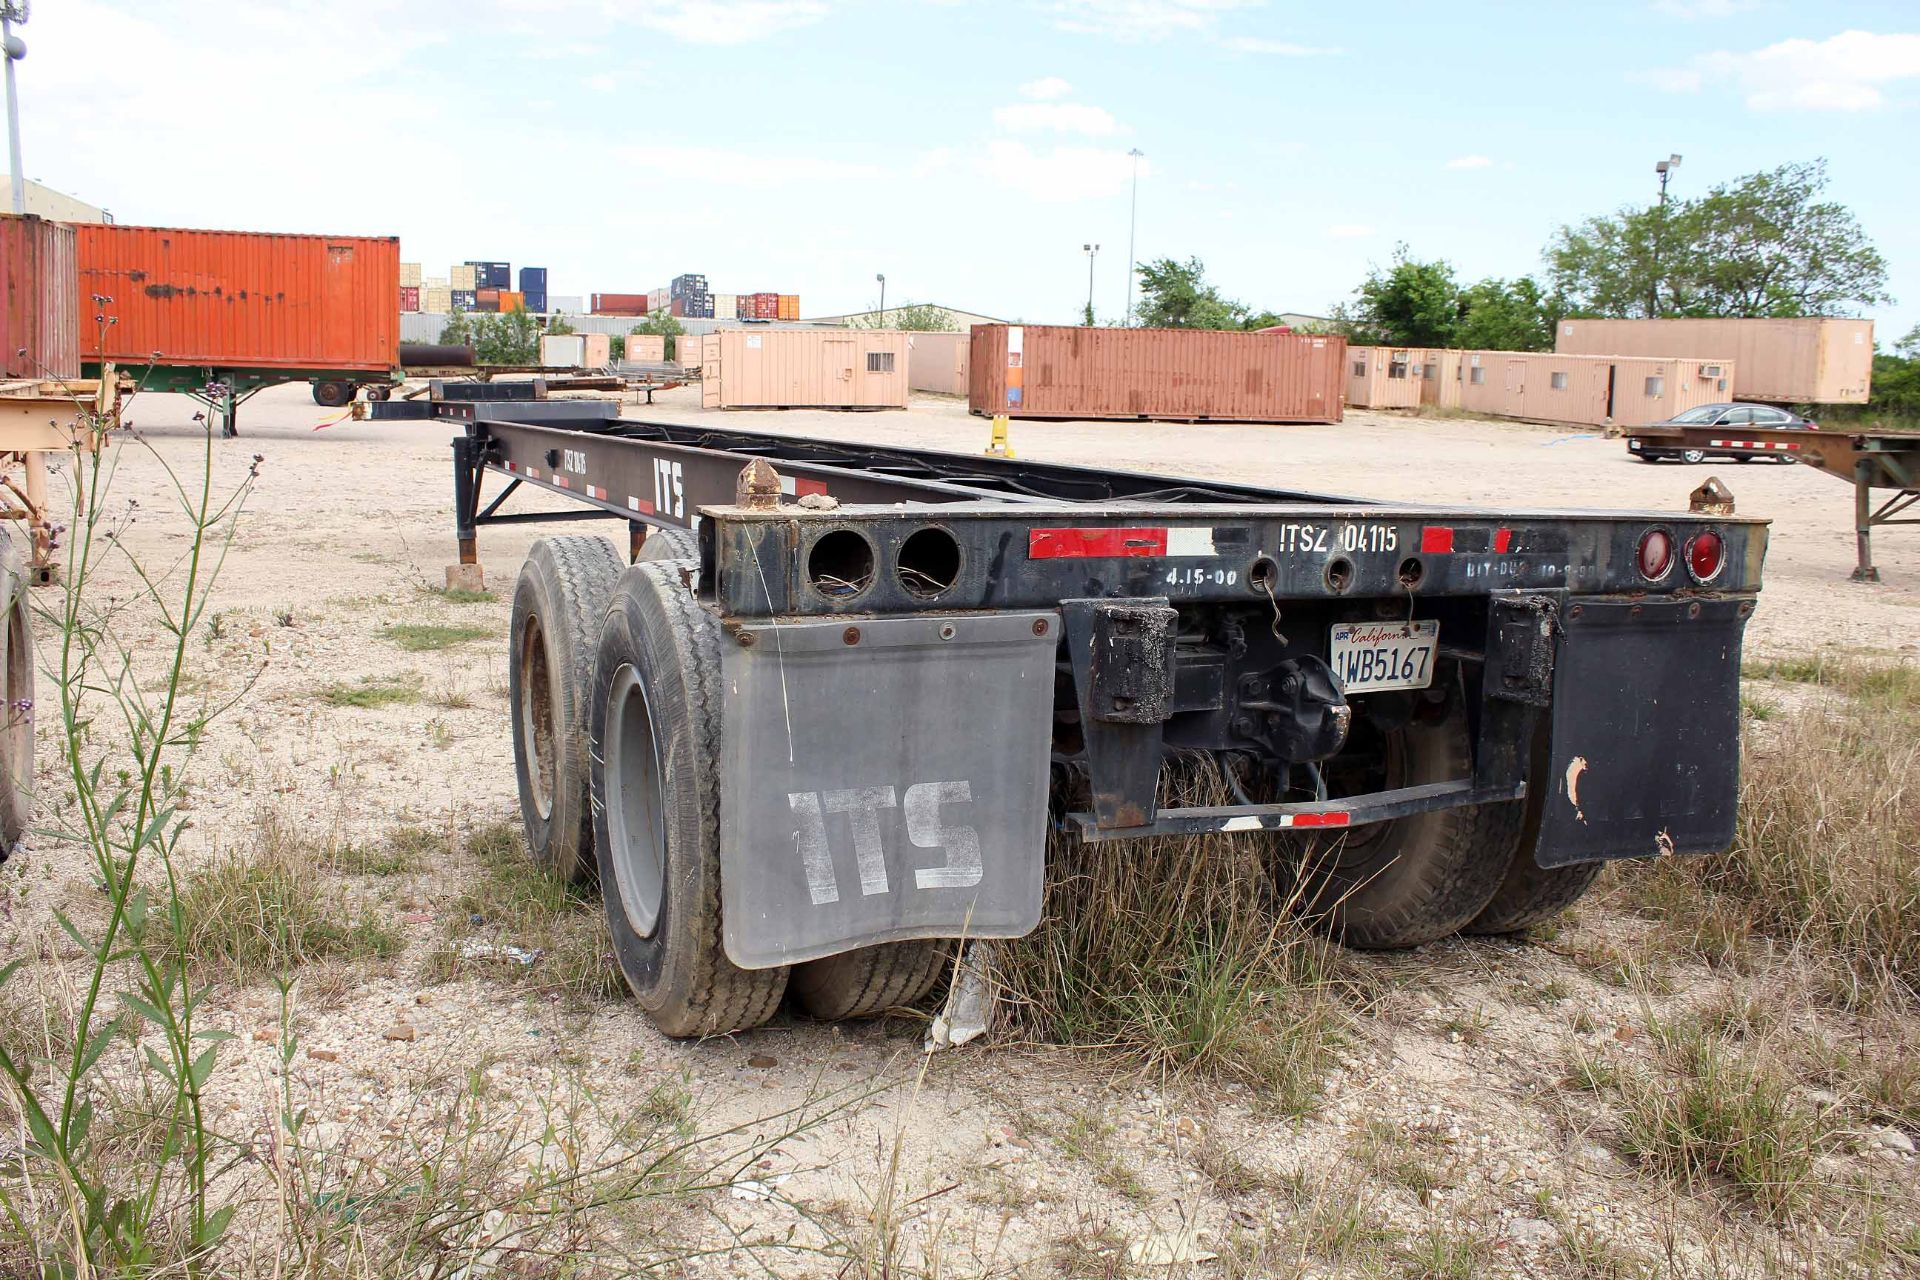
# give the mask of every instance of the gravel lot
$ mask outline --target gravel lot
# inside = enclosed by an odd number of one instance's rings
[[[817,1230],[815,1220],[862,1222],[896,1150],[905,1199],[926,1196],[901,1231],[961,1273],[1057,1274],[1058,1254],[1120,1252],[1069,1274],[1134,1274],[1124,1249],[1198,1229],[1205,1252],[1285,1211],[1270,1185],[1324,1175],[1368,1122],[1389,1122],[1446,1152],[1449,1186],[1426,1199],[1386,1186],[1383,1211],[1412,1230],[1471,1211],[1498,1240],[1502,1267],[1554,1275],[1540,1259],[1556,1237],[1540,1206],[1550,1197],[1609,1239],[1650,1248],[1656,1223],[1687,1225],[1709,1212],[1628,1175],[1579,1102],[1547,1102],[1567,1039],[1608,1043],[1649,1015],[1638,994],[1600,982],[1574,957],[1584,943],[1636,929],[1590,908],[1557,947],[1455,942],[1365,962],[1388,992],[1317,1116],[1299,1124],[1266,1113],[1248,1091],[1118,1075],[1096,1055],[986,1047],[934,1059],[918,1082],[917,1033],[897,1025],[820,1026],[786,1018],[749,1036],[694,1045],[666,1041],[624,1000],[580,1007],[499,982],[481,966],[430,982],[421,965],[471,868],[454,864],[350,887],[407,941],[399,955],[336,976],[297,1010],[304,1043],[332,1055],[297,1059],[293,1078],[333,1140],[390,1141],[427,1082],[478,1067],[526,1121],[586,1080],[604,1101],[633,1103],[667,1081],[684,1081],[699,1124],[775,1131],[765,1118],[834,1086],[905,1080],[770,1151],[755,1177],[785,1178],[774,1201],[713,1196],[712,1221],[743,1231]],[[298,385],[262,394],[243,409],[240,440],[216,442],[215,485],[237,485],[259,454],[259,480],[215,591],[221,622],[193,646],[207,698],[237,697],[192,759],[190,858],[204,860],[257,843],[265,814],[297,828],[374,841],[404,822],[462,829],[517,817],[506,707],[505,635],[512,582],[536,527],[484,528],[480,547],[495,601],[457,606],[431,593],[452,557],[448,431],[438,426],[337,421]],[[1715,473],[1735,492],[1739,511],[1773,520],[1765,593],[1747,634],[1750,654],[1920,655],[1920,535],[1887,529],[1878,542],[1883,585],[1852,585],[1851,490],[1804,467],[1777,465],[1649,466],[1628,459],[1621,441],[1536,426],[1356,413],[1339,426],[1015,423],[1012,443],[1022,456],[1422,501],[1534,507],[1595,506],[1684,511],[1688,490]],[[683,390],[628,415],[975,452],[988,428],[953,401],[924,400],[905,413],[703,413]],[[209,1016],[240,1034],[212,1088],[227,1128],[268,1132],[280,1084],[274,1047],[254,1035],[277,1024],[277,993],[257,984],[217,991]],[[99,899],[77,850],[46,839],[4,868],[15,948],[31,945],[71,966],[79,953],[48,925],[55,907],[86,915]],[[128,447],[108,507],[136,556],[163,560],[182,543],[155,457]],[[128,416],[159,458],[191,472],[203,443],[188,400],[157,395],[136,401]],[[372,708],[329,705],[327,687],[397,676],[418,679],[419,700]],[[1095,1116],[1134,1177],[1122,1188],[1061,1138],[1083,1117]],[[491,634],[438,652],[406,652],[388,638],[393,624],[469,624]],[[57,807],[66,789],[43,712],[40,795]],[[1202,1147],[1257,1165],[1269,1181],[1234,1189]],[[136,645],[159,642],[150,619],[129,620]],[[712,1261],[692,1273],[752,1272],[752,1264]],[[1676,975],[1679,989],[1722,980],[1704,970]],[[102,586],[123,593],[132,581],[116,561]],[[812,1263],[788,1259],[781,1274],[812,1274]]]

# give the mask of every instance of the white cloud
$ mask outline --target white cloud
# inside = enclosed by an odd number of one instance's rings
[[[1259,6],[1265,0],[1054,0],[1055,26],[1070,32],[1099,35],[1128,42],[1159,40],[1178,34],[1213,34],[1220,14]]]
[[[1030,102],[996,108],[993,113],[994,122],[1003,129],[1016,132],[1050,131],[1076,133],[1092,136],[1110,136],[1121,132],[1121,126],[1110,113],[1099,107],[1073,103]]]
[[[1467,154],[1450,159],[1444,167],[1450,170],[1472,170],[1492,167],[1493,162],[1490,157],[1478,154]]]
[[[830,10],[826,0],[626,0],[620,5],[607,7],[606,12],[639,26],[667,34],[690,43],[721,45],[746,44],[820,21]]]
[[[789,188],[809,184],[871,182],[887,175],[882,166],[785,153],[757,154],[722,148],[646,145],[630,145],[613,147],[612,155],[641,171],[698,173],[703,184],[758,189]]]
[[[1371,226],[1362,224],[1342,223],[1329,226],[1326,233],[1329,238],[1340,239],[1353,239],[1370,237],[1375,234],[1375,228]]]
[[[1343,51],[1337,48],[1311,46],[1269,38],[1249,36],[1233,36],[1222,41],[1222,46],[1234,52],[1291,57],[1307,57],[1333,55]]]
[[[984,176],[1041,202],[1058,203],[1115,196],[1128,189],[1133,173],[1133,160],[1123,151],[1077,146],[1057,146],[1041,152],[1015,140],[1000,139],[989,142],[977,159],[977,167]],[[1142,160],[1139,172],[1144,179],[1150,173],[1148,161]]]
[[[605,73],[598,73],[586,77],[584,81],[587,87],[601,93],[612,93],[618,88],[618,81],[615,76]]]
[[[1695,92],[1709,85],[1730,85],[1742,88],[1747,106],[1757,111],[1865,111],[1885,105],[1883,86],[1905,79],[1920,78],[1920,34],[1849,30],[1820,41],[1793,38],[1750,52],[1719,51],[1694,58],[1686,67],[1653,69],[1636,78],[1670,92]]]
[[[1030,81],[1019,87],[1019,92],[1022,96],[1035,101],[1052,101],[1064,98],[1071,92],[1071,84],[1061,77],[1049,76]]]

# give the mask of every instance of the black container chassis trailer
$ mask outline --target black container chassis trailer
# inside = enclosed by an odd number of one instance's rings
[[[1049,829],[1092,841],[1213,832],[1259,832],[1299,871],[1306,910],[1356,946],[1406,947],[1456,932],[1513,933],[1571,904],[1608,859],[1715,853],[1732,843],[1738,772],[1738,681],[1743,631],[1760,589],[1766,522],[1730,516],[1561,510],[1499,511],[1372,501],[1238,484],[620,419],[609,402],[546,400],[515,384],[445,384],[428,400],[364,405],[368,418],[436,418],[463,428],[452,442],[460,561],[475,566],[481,525],[605,517],[629,522],[627,555],[599,536],[537,541],[515,588],[511,697],[523,812],[534,854],[564,876],[598,871],[621,966],[643,1005],[670,1034],[712,1034],[764,1021],[789,988],[817,1016],[864,1014],[926,993],[958,938],[1020,937],[1038,924]],[[1163,765],[1211,761],[1226,804],[1163,806]],[[570,510],[503,511],[521,489],[573,499]]]

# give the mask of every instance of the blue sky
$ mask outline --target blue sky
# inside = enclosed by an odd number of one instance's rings
[[[808,314],[871,306],[883,271],[890,300],[925,299],[1026,321],[1071,320],[1087,294],[1086,241],[1098,241],[1094,306],[1104,318],[1125,309],[1130,148],[1141,149],[1137,257],[1199,255],[1224,292],[1256,306],[1321,313],[1404,240],[1416,255],[1448,257],[1466,278],[1533,272],[1556,225],[1656,195],[1655,159],[1680,152],[1677,195],[1788,161],[1828,157],[1834,197],[1850,205],[1890,263],[1895,304],[1872,313],[1883,345],[1920,322],[1919,4],[1733,0],[1337,5],[1269,0],[466,0],[374,0],[162,7],[105,0],[38,0],[20,73],[26,174],[143,223],[391,234],[434,275],[459,258],[549,266],[556,294],[648,289],[683,271],[705,272],[717,290],[799,292]]]

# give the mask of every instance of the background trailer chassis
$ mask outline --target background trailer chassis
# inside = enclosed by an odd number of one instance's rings
[[[1766,524],[1729,515],[1485,510],[1377,502],[1245,485],[619,419],[609,402],[547,400],[531,384],[437,384],[428,400],[363,405],[364,417],[436,419],[462,428],[452,442],[459,560],[476,571],[483,524],[609,517],[629,522],[627,556],[597,537],[536,542],[515,594],[513,699],[522,804],[535,854],[565,873],[598,865],[620,962],[642,1003],[670,1033],[702,1034],[763,1020],[788,984],[814,1013],[838,1017],[931,984],[948,939],[1020,935],[1037,924],[1048,830],[1090,841],[1211,832],[1264,832],[1315,919],[1359,946],[1409,946],[1459,930],[1510,933],[1577,899],[1604,859],[1723,851],[1734,834],[1740,642],[1759,590]],[[1200,761],[1230,804],[1163,804],[1162,771],[1175,761]],[[573,499],[572,510],[504,511],[523,489]],[[904,968],[933,976],[888,984],[871,976]]]

